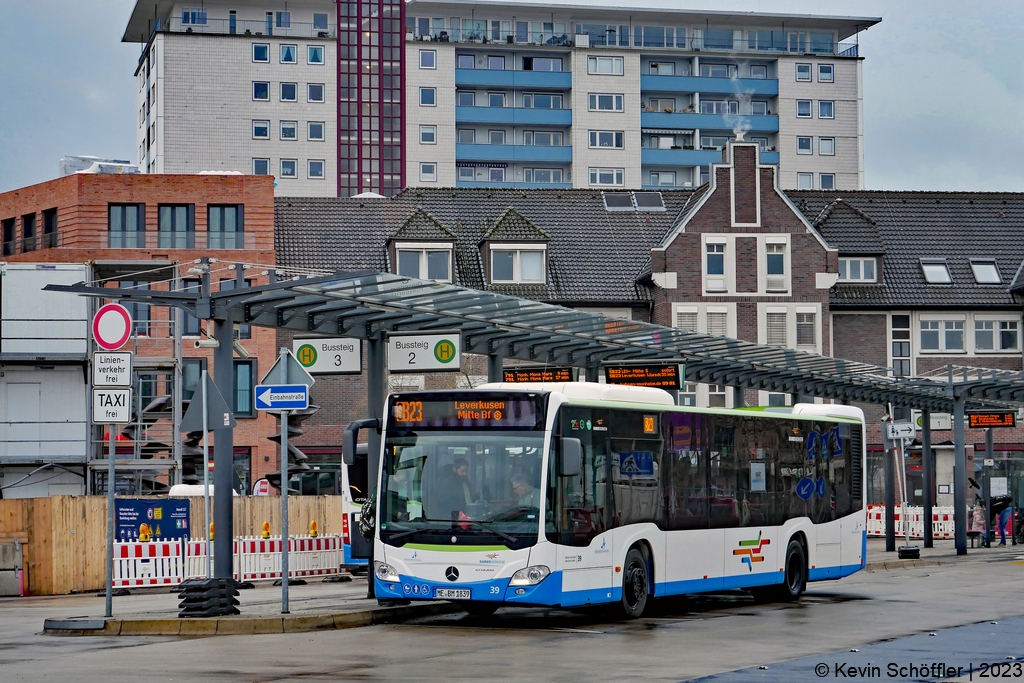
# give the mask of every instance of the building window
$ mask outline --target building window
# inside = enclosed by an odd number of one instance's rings
[[[728,325],[729,315],[727,311],[714,311],[708,310],[706,313],[706,333],[713,336],[725,337],[729,335]]]
[[[705,245],[706,253],[706,274],[724,276],[725,272],[725,244],[721,243],[708,243]]]
[[[975,320],[975,351],[1018,351],[1018,330],[1019,322],[1015,320]]]
[[[866,258],[843,258],[839,259],[839,280],[845,282],[876,282],[876,259],[871,257]]]
[[[307,102],[324,102],[324,84],[316,83],[307,84]]]
[[[462,54],[457,56],[457,68],[462,69],[475,69],[475,59],[473,55]]]
[[[835,155],[835,138],[829,137],[820,137],[818,145],[818,155],[833,156]]]
[[[714,64],[701,62],[700,67],[700,77],[725,78],[734,78],[738,76],[738,66],[734,64]]]
[[[200,319],[188,313],[183,313],[183,325],[182,336],[196,337],[201,335],[201,323]],[[182,281],[182,291],[188,293],[199,293],[201,290],[201,284],[199,280],[186,279]],[[198,376],[195,386],[199,387]],[[184,369],[183,371],[183,381],[184,379]]]
[[[673,171],[661,171],[657,172],[651,172],[650,176],[651,180],[651,185],[658,186],[674,186],[676,181],[676,173]]]
[[[738,114],[739,104],[739,100],[704,100],[702,99],[700,103],[700,113],[705,114],[732,115]]]
[[[892,361],[893,375],[897,377],[911,376],[911,327],[909,315],[892,315],[891,320],[891,329]]]
[[[505,182],[505,173],[506,169],[503,167],[495,167],[493,166],[488,169],[488,178],[490,182]]]
[[[290,11],[277,11],[276,14],[276,27],[281,28],[290,28]]]
[[[311,159],[307,163],[307,179],[323,179],[325,176],[325,160]]]
[[[280,159],[280,178],[297,178],[297,159]]]
[[[624,185],[624,169],[620,168],[589,168],[590,185],[601,185],[620,186]]]
[[[252,62],[269,62],[269,44],[252,44]]]
[[[475,144],[475,129],[459,129],[457,132],[457,142],[460,144]]]
[[[475,181],[475,166],[458,166],[458,180],[463,181]]]
[[[589,93],[589,107],[590,111],[612,111],[619,112],[623,111],[623,94],[611,94]]]
[[[945,260],[921,260],[922,272],[927,283],[932,284],[951,284],[951,277]]]
[[[787,287],[786,276],[785,261],[787,244],[782,243],[766,243],[766,281],[767,291],[771,292],[786,291]]]
[[[421,106],[436,106],[436,88],[427,88],[421,87],[419,91],[419,102]]]
[[[540,184],[559,183],[563,182],[563,173],[562,169],[550,169],[528,168],[524,170],[524,181]]]
[[[978,284],[1001,284],[1001,277],[995,261],[975,260],[971,260],[971,266],[974,277]]]
[[[492,145],[505,145],[505,130],[488,130],[488,143]]]
[[[624,61],[623,57],[603,56],[590,56],[588,59],[588,74],[623,75],[624,71]]]
[[[818,117],[822,119],[834,119],[834,101],[827,101],[823,100],[818,102],[819,108],[819,112]]]
[[[108,247],[113,248],[145,248],[144,216],[145,204],[109,204],[108,209]],[[9,240],[5,233],[4,239],[5,245]],[[9,238],[13,241],[13,235]],[[7,226],[5,221],[5,230]]]
[[[253,139],[269,139],[269,120],[252,120],[252,135]]]
[[[309,45],[307,48],[307,64],[324,64],[324,47],[319,45]]]
[[[284,64],[291,63],[297,63],[297,45],[283,44],[280,47],[280,63]]]
[[[253,92],[252,99],[255,101],[269,101],[269,82],[253,82]]]
[[[420,163],[420,180],[426,182],[437,182],[437,165],[434,163]]]
[[[234,364],[233,399],[233,410],[236,418],[240,417],[245,418],[256,417],[253,394],[255,383],[255,359],[241,360],[235,359]]]
[[[553,95],[548,94],[530,93],[523,93],[523,108],[546,109],[562,109],[562,96],[557,94]]]
[[[491,283],[543,283],[545,279],[545,251],[534,249],[519,249],[505,248],[499,245],[493,245],[491,249]]]
[[[325,137],[325,123],[323,122],[309,121],[311,122],[307,122],[307,140],[312,141],[324,141]]]
[[[505,60],[504,56],[487,56],[487,68],[490,70],[505,70]]]
[[[22,238],[22,252],[34,251],[36,248],[36,213],[22,215],[23,240]]]
[[[562,58],[557,58],[523,57],[523,71],[537,71],[558,72],[562,72]]]
[[[297,140],[297,122],[293,121],[280,121],[280,140]]]
[[[244,247],[243,230],[243,205],[208,205],[208,248],[240,249]]]
[[[960,320],[946,320],[942,321],[932,320],[924,320],[920,322],[921,331],[920,344],[921,351],[964,351],[964,322]]]
[[[457,102],[457,106],[464,107],[471,107],[475,106],[475,92],[458,91],[456,95]]]
[[[16,218],[9,218],[2,221],[2,249],[0,249],[0,256],[10,256],[16,253]]]
[[[811,312],[798,312],[796,315],[796,346],[817,346],[816,321],[816,314]]]
[[[561,146],[563,141],[562,133],[549,131],[524,131],[523,136],[523,144],[534,146]]]
[[[504,92],[490,92],[488,95],[488,107],[494,107],[501,108],[506,106],[506,97]]]
[[[435,125],[420,125],[420,144],[436,144],[436,135],[437,131]]]
[[[206,367],[206,358],[187,358],[182,360],[182,400],[191,400],[197,392],[201,392],[201,380],[202,372]]]
[[[834,82],[834,67],[830,64],[818,64],[818,81],[824,83],[830,83]]]
[[[765,343],[770,346],[778,346],[783,347],[787,346],[787,313],[781,312],[767,312],[766,316]]]
[[[812,80],[811,64],[798,63],[796,66],[796,81],[804,81],[808,82]]]
[[[683,388],[679,393],[679,405],[689,407],[696,407],[697,403],[697,383],[685,383]]]
[[[651,62],[649,66],[649,73],[652,75],[666,75],[670,76],[675,75],[675,62]]]
[[[436,50],[419,50],[419,68],[424,69],[436,69]]]
[[[313,13],[313,30],[324,31],[328,30],[328,13]]]
[[[266,158],[253,158],[253,175],[270,175],[269,166],[270,160]]]
[[[789,394],[773,392],[767,394],[767,403],[769,407],[786,407]]]
[[[129,300],[119,300],[118,302],[125,307],[128,311],[132,320],[132,334],[135,336],[149,336],[150,332],[150,305]],[[150,290],[149,282],[127,280],[123,280],[118,283],[119,288],[125,289],[146,290]]]
[[[57,246],[57,208],[43,210],[43,221],[42,248],[53,248]]]
[[[235,339],[251,339],[251,325],[242,323],[235,323],[234,336]],[[220,280],[219,286],[221,291],[227,291],[236,289],[236,280],[233,278],[226,278]],[[243,286],[248,287],[252,285],[251,280],[246,279]]]
[[[812,100],[796,100],[796,116],[799,118],[812,118]]]
[[[798,136],[796,139],[796,148],[797,154],[803,154],[808,155],[813,153],[812,138],[809,136]]]
[[[402,276],[420,279],[426,279],[444,282],[451,282],[451,247],[447,246],[407,248],[401,245],[397,247],[398,274]]]
[[[280,83],[280,100],[283,102],[293,102],[297,101],[297,83]]]
[[[813,189],[813,173],[807,173],[797,172],[797,189],[804,190],[808,190]]]
[[[750,65],[750,79],[767,79],[767,65]]]
[[[189,204],[185,205],[158,205],[158,248],[194,248],[194,205]]]
[[[720,384],[708,384],[708,407],[717,408],[723,408],[727,407],[727,386]]]
[[[819,186],[821,190],[832,190],[836,189],[835,174],[827,173],[823,173],[819,175],[820,180],[820,184]]]
[[[767,115],[768,111],[768,103],[765,101],[751,101],[751,115]]]

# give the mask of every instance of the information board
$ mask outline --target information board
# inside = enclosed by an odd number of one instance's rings
[[[457,372],[461,370],[461,338],[458,333],[437,335],[391,335],[388,339],[388,369],[392,372],[418,373],[427,372],[450,371]]]
[[[529,382],[571,382],[576,380],[573,367],[521,367],[505,368],[503,372],[504,382],[514,383]]]
[[[640,365],[606,366],[605,370],[606,382],[610,384],[651,387],[673,390],[681,388],[681,382],[684,366],[677,364],[644,364]]]
[[[969,426],[971,428],[1011,428],[1016,426],[1016,411],[986,411],[984,412],[971,412],[967,414]]]
[[[411,394],[398,394],[393,397],[390,406],[390,420],[389,429],[454,428],[513,429],[535,429],[542,428],[543,409],[538,398],[532,395],[519,395],[515,396],[473,392],[451,399],[440,397],[423,397]]]
[[[356,374],[361,372],[361,340],[353,338],[329,337],[331,338],[309,338],[293,340],[293,352],[295,357],[304,368],[311,374],[342,374],[347,373]]]
[[[189,538],[190,534],[189,524],[190,504],[189,499],[175,499],[153,500],[125,498],[116,498],[116,537],[118,541],[128,541]]]

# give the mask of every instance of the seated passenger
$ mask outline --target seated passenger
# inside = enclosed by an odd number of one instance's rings
[[[521,507],[532,507],[539,508],[539,491],[530,484],[526,476],[521,474],[515,474],[511,480],[513,492],[518,496],[518,505]]]

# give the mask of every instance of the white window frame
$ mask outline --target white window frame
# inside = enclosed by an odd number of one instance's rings
[[[624,57],[620,56],[602,56],[592,55],[588,57],[588,74],[593,75],[624,75]]]
[[[818,64],[818,82],[823,83],[834,83],[835,72],[835,68],[833,64]],[[827,70],[828,75],[827,79],[823,77],[823,73]]]
[[[289,120],[287,121],[283,120],[279,122],[279,139],[283,141],[297,141],[297,121]],[[291,137],[285,137],[285,127],[287,126],[291,127],[295,134]]]
[[[269,168],[270,158],[253,158],[252,163],[253,175],[272,175]],[[264,174],[257,173],[256,165],[259,161],[266,165],[267,172]]]
[[[760,290],[770,295],[789,293],[791,286],[791,251],[788,238],[784,235],[766,237],[758,239],[759,263],[764,264],[763,275],[763,280],[759,282]],[[782,253],[783,273],[770,275],[767,271],[768,256],[771,252],[772,255]]]
[[[974,334],[972,338],[973,349],[976,354],[1016,354],[1020,352],[1021,332],[1021,318],[995,314],[974,314]],[[978,326],[983,323],[992,324],[993,347],[988,349],[980,348],[977,343]],[[1016,345],[1011,347],[1003,347],[1001,341],[1002,325],[1012,325],[1016,336]]]
[[[813,136],[796,136],[796,154],[801,155],[813,155]],[[807,149],[801,149],[801,145],[802,141],[806,141],[807,145]]]
[[[322,180],[326,178],[326,163],[324,159],[309,159],[307,162],[307,179]],[[314,175],[312,171],[313,164],[319,164],[322,172],[318,175]]]
[[[798,82],[811,82],[813,77],[812,66],[810,63],[797,63],[795,66],[795,80]],[[801,70],[806,66],[806,77],[801,77]]]
[[[733,241],[724,235],[702,235],[701,260],[703,290],[705,294],[728,293],[733,290],[734,282],[734,270],[732,262],[733,250]],[[707,254],[711,245],[722,246],[723,274],[709,275]]]
[[[797,172],[797,189],[814,189],[814,174],[807,172]],[[807,183],[807,187],[801,187],[801,181],[806,179]]]
[[[261,102],[269,102],[271,98],[269,92],[270,94],[269,82],[261,81],[252,81],[252,101]],[[267,91],[267,98],[256,98],[255,87],[258,84],[262,84],[267,86],[266,93]]]
[[[968,328],[966,320],[967,316],[963,314],[921,314],[917,326],[917,335],[918,348],[921,354],[965,354],[967,350],[968,337],[967,336]],[[938,337],[938,348],[926,348],[923,342],[924,324],[929,324],[929,331],[935,331]],[[948,332],[956,332],[958,324],[961,335],[962,346],[958,348],[949,348],[946,343]],[[930,328],[934,325],[934,330]]]
[[[284,64],[297,64],[298,44],[281,44],[279,47],[279,63]],[[291,48],[295,56],[294,60],[284,60],[285,48]]]
[[[419,162],[419,180],[422,182],[437,182],[438,178],[438,170],[436,162]],[[427,166],[431,167],[430,171],[425,170]]]
[[[487,182],[506,182],[506,167],[501,167],[491,166],[487,168]]]
[[[457,170],[457,180],[466,181],[475,181],[476,177],[476,168],[473,166],[459,166]]]
[[[547,245],[542,243],[536,244],[497,243],[489,245],[489,252],[490,280],[492,284],[545,284],[547,267]],[[523,252],[542,253],[542,274],[540,280],[523,280],[521,259]],[[513,252],[513,276],[511,280],[497,280],[494,276],[494,255],[500,252]]]
[[[264,43],[252,43],[252,50],[251,54],[253,63],[270,63],[269,52],[270,44]],[[266,59],[257,59],[255,53],[257,47],[261,47],[265,49],[267,55]]]
[[[279,160],[280,170],[280,178],[297,178],[298,160],[293,158],[283,158]],[[289,162],[292,166],[292,171],[290,174],[286,174],[285,169],[285,164]]]
[[[437,125],[420,125],[420,136],[419,140],[420,144],[426,144],[437,145]],[[429,133],[431,140],[424,140],[424,134]]]
[[[843,257],[839,259],[840,283],[876,283],[878,274],[878,263],[876,257]],[[856,278],[849,277],[850,270],[849,265],[855,262],[858,264],[858,268],[860,275]],[[864,267],[866,263],[871,263],[873,267],[873,276],[869,278],[864,275],[865,270]],[[846,277],[842,276],[845,269]]]
[[[539,184],[553,184],[562,183],[565,176],[565,171],[560,168],[542,168],[530,167],[524,169],[524,182],[531,182]],[[556,181],[553,177],[548,181],[543,181],[537,180],[536,172],[541,172],[553,174],[557,173],[561,175]]]
[[[492,145],[496,145],[503,146],[506,144],[507,132],[503,129],[489,129],[487,134],[487,138],[488,144]],[[496,134],[500,134],[500,142],[494,142],[492,136]]]
[[[930,285],[949,285],[953,284],[951,274],[949,270],[948,263],[944,260],[934,260],[922,259],[920,263],[925,282]],[[932,281],[929,275],[928,266],[941,266],[945,273],[945,279]]]
[[[1002,284],[1002,280],[997,263],[994,259],[971,259],[970,262],[972,273],[976,283],[980,285],[997,285]],[[995,269],[996,280],[980,280],[977,267],[990,266]]]
[[[270,140],[270,135],[269,131],[270,121],[268,120],[252,120],[252,139],[263,139]],[[256,135],[256,127],[261,124],[266,130],[266,135]]]
[[[424,69],[437,70],[437,50],[431,50],[421,49],[419,52],[419,68]],[[427,54],[431,56],[431,65],[424,65],[424,58]]]
[[[418,105],[424,107],[437,107],[437,88],[433,87],[419,87],[419,94]],[[424,104],[423,98],[425,93],[429,91],[432,93],[432,103]]]
[[[818,100],[818,118],[820,119],[831,120],[835,119],[835,100]],[[822,115],[822,105],[830,105],[831,109],[831,115]]]
[[[621,187],[625,185],[624,177],[625,173],[625,168],[603,167],[589,167],[588,172],[590,186],[599,187]],[[611,173],[614,177],[613,183],[604,183],[600,182],[600,175]]]
[[[399,251],[419,251],[419,275],[427,275],[427,252],[447,252],[447,269],[448,275],[447,279],[432,279],[436,282],[451,283],[453,274],[453,259],[452,259],[454,244],[450,242],[399,242],[394,244],[395,254],[394,273],[398,273]],[[421,277],[420,279],[428,280],[432,278]]]
[[[508,99],[507,98],[507,94],[504,92],[488,91],[487,96],[487,106],[495,108],[506,108]],[[501,105],[496,107],[496,106],[491,104],[491,98],[496,96],[500,96],[501,100]]]
[[[811,351],[822,354],[822,334],[823,324],[822,309],[820,304],[790,304],[758,303],[758,342],[762,344],[768,344],[768,336],[767,323],[769,314],[782,314],[786,316],[786,342],[783,347]],[[813,314],[815,327],[814,334],[814,344],[796,344],[797,338],[797,314]]]
[[[326,135],[326,122],[320,121],[307,121],[307,141],[325,141]],[[318,137],[314,137],[312,131],[312,126],[316,125],[320,125],[321,135]]]
[[[473,91],[468,91],[462,90],[456,92],[456,106],[465,107],[476,107],[475,97],[476,93]],[[460,97],[466,95],[467,95],[471,98],[472,102],[471,104],[460,104]]]
[[[796,118],[813,118],[813,100],[798,99],[796,102]],[[807,114],[801,114],[800,111],[801,104],[806,104],[807,108]]]
[[[326,100],[325,93],[325,84],[321,83],[307,83],[307,102],[318,103],[322,103]],[[310,88],[313,86],[319,86],[321,90],[321,95],[320,99],[312,99],[311,94]]]
[[[600,130],[590,130],[588,136],[589,148],[594,149],[624,149],[624,131]],[[611,136],[612,145],[600,145],[601,137],[607,135]],[[618,144],[615,144],[617,140]]]
[[[297,82],[281,82],[279,85],[279,100],[282,102],[298,102],[297,95]],[[284,99],[284,87],[287,85],[293,86],[295,95],[293,99]]]
[[[835,150],[836,140],[834,137],[818,137],[818,154],[824,156],[835,156],[836,152]],[[832,151],[824,151],[826,145],[830,145]]]
[[[589,111],[596,112],[623,112],[624,94],[620,93],[588,93],[588,99]],[[599,107],[601,97],[612,97],[613,108],[607,109]]]
[[[307,45],[307,64],[312,65],[324,65],[326,60],[325,53],[325,46],[321,45]],[[316,61],[311,58],[316,51],[318,50],[321,57],[320,61]]]
[[[476,129],[469,129],[461,128],[457,130],[456,140],[457,144],[476,144]],[[468,133],[472,136],[470,142],[463,141],[462,136],[464,133]]]
[[[836,182],[836,173],[819,173],[819,189],[824,190],[832,191],[837,189]],[[829,177],[831,187],[825,187],[825,179]]]

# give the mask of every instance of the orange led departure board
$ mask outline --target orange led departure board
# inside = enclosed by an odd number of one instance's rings
[[[525,382],[574,382],[573,368],[565,367],[514,367],[504,369],[504,382],[516,383]]]
[[[972,412],[967,414],[970,429],[971,428],[1011,428],[1016,426],[1016,412],[1012,411],[987,411],[985,412]]]
[[[605,366],[606,383],[623,385],[653,387],[671,390],[681,388],[681,366],[677,364],[646,364],[642,365]]]
[[[401,429],[474,427],[479,428],[540,428],[543,409],[538,396],[532,395],[511,396],[485,393],[465,392],[455,396],[428,396],[414,398],[400,395],[393,398],[390,408],[391,428]]]

